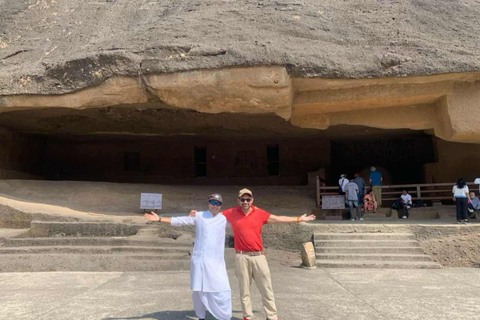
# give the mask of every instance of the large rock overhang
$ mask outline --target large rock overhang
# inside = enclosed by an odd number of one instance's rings
[[[387,1],[389,3],[348,1],[320,2],[316,0],[290,1],[221,1],[217,0],[161,1],[88,0],[80,2],[69,0],[28,0],[0,1],[0,111],[57,109],[80,110],[102,109],[117,106],[138,108],[172,108],[176,110],[195,110],[202,113],[274,114],[294,125],[305,128],[322,129],[343,124],[369,126],[386,129],[405,128],[428,131],[446,140],[480,143],[477,121],[479,115],[480,27],[478,20],[480,9],[476,0],[451,1],[445,0]]]
[[[480,73],[462,73],[431,76],[376,79],[309,79],[292,77],[284,66],[266,66],[190,71],[173,73],[142,75],[136,77],[122,76],[111,77],[99,85],[67,94],[51,95],[8,95],[0,98],[0,112],[4,113],[19,110],[33,110],[57,108],[78,110],[113,107],[148,108],[164,108],[190,110],[210,114],[230,113],[247,114],[274,114],[297,127],[324,130],[332,126],[345,125],[365,126],[386,129],[406,129],[430,131],[444,140],[459,142],[480,143],[480,131],[477,121],[480,117]]]

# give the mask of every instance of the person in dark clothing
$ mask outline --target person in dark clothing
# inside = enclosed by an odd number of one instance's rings
[[[469,190],[463,178],[459,178],[454,186],[452,190],[453,195],[453,199],[456,204],[456,211],[457,223],[467,222],[468,210],[468,203],[470,200]]]
[[[358,193],[358,200],[359,204],[363,204],[363,200],[366,182],[365,181],[360,175],[360,173],[355,173],[354,177],[353,182],[357,184],[359,192]]]

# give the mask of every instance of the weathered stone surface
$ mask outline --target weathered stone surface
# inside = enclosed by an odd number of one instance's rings
[[[275,114],[297,127],[324,130],[332,126],[345,125],[365,126],[386,129],[428,130],[445,140],[460,142],[480,143],[480,131],[475,121],[480,102],[480,73],[451,74],[434,76],[380,79],[292,79],[284,67],[253,67],[216,70],[205,70],[166,74],[147,75],[136,78],[121,76],[111,78],[98,86],[63,95],[13,95],[0,98],[0,111],[4,114],[1,124],[24,130],[32,130],[36,132],[52,132],[47,128],[43,128],[46,120],[40,120],[45,116],[52,118],[48,122],[55,132],[66,129],[70,134],[85,134],[85,130],[108,115],[106,122],[93,132],[110,133],[139,133],[136,127],[141,126],[141,133],[148,134],[158,133],[157,109],[174,109],[214,114],[230,113],[245,114]],[[5,112],[31,109],[44,109],[36,116],[30,114],[19,123],[11,123]],[[61,116],[66,120],[76,119],[73,127],[67,123],[55,124],[58,117],[46,108],[58,108]],[[98,109],[111,106],[131,107],[122,112]],[[95,109],[89,113],[68,113],[67,109]],[[117,128],[118,120],[129,121],[128,129],[122,124]],[[256,120],[251,119],[245,125],[253,128]],[[259,120],[268,132],[267,123]],[[38,120],[29,124],[30,116]],[[169,120],[166,128],[176,123]],[[188,121],[183,117],[182,127]],[[196,119],[196,126],[203,126]]]
[[[451,93],[443,98],[440,103],[442,113],[440,114],[440,118],[437,125],[443,124],[443,126],[435,130],[436,135],[446,140],[460,142],[480,142],[480,127],[477,120],[480,119],[480,82],[473,82],[475,83],[456,84]]]
[[[316,267],[316,256],[315,249],[312,242],[307,242],[302,244],[301,253],[302,262],[302,266],[310,268],[312,268]]]
[[[365,2],[328,0],[320,2],[315,0],[283,1],[170,0],[158,2],[148,0],[124,1],[21,0],[17,1],[0,0],[0,95],[21,94],[54,94],[65,93],[96,85],[115,75],[137,75],[239,66],[288,66],[290,73],[298,77],[345,78],[365,78],[436,74],[479,70],[480,5],[474,0],[455,1],[439,0]]]
[[[40,221],[32,221],[30,229],[26,235],[32,237],[66,236],[75,236],[79,237],[84,236],[126,236],[135,235],[139,229],[138,225],[132,225],[104,222],[62,222],[54,221],[50,222]]]
[[[213,113],[229,112],[258,113],[275,113],[285,119],[289,119],[291,112],[291,102],[293,98],[293,92],[290,77],[284,67],[259,67],[255,68],[240,68],[230,69],[186,72],[160,75],[146,76],[146,86],[149,91],[164,103],[171,106],[191,109],[202,112]]]
[[[480,131],[476,122],[480,102],[480,41],[479,6],[475,0],[456,2],[441,0],[368,2],[344,1],[251,1],[199,0],[153,2],[148,0],[124,1],[21,0],[16,2],[0,0],[0,113],[22,110],[59,108],[62,119],[76,119],[72,128],[62,120],[46,130],[40,124],[2,123],[29,132],[44,133],[53,130],[59,133],[85,134],[81,131],[102,116],[93,117],[84,113],[72,113],[70,109],[78,110],[116,106],[135,108],[128,119],[109,110],[96,112],[116,117],[100,130],[89,130],[100,134],[138,133],[143,110],[178,109],[213,114],[229,113],[274,114],[298,127],[323,130],[337,125],[354,125],[388,129],[426,130],[448,141],[480,143]],[[141,134],[156,134],[147,126]]]
[[[0,102],[0,106],[7,107],[1,111],[8,111],[12,108],[16,109],[27,108],[68,108],[79,109],[99,107],[145,103],[149,101],[148,95],[135,78],[119,76],[111,78],[97,86],[85,89],[77,92],[60,95],[14,95],[6,97]]]
[[[479,109],[480,103],[475,97],[480,94],[478,83],[479,73],[468,73],[421,77],[361,80],[294,79],[294,85],[298,90],[295,95],[291,120],[292,124],[302,127],[323,129],[337,125],[359,125],[387,129],[393,129],[406,128],[414,130],[431,130],[442,139],[460,142],[480,142],[478,126],[471,123],[475,117],[470,117],[466,121],[467,114],[476,115]],[[449,119],[454,115],[456,119]]]

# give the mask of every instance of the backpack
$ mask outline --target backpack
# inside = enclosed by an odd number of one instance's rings
[[[391,206],[392,209],[397,210],[402,208],[402,206],[400,200],[397,200],[393,202]]]
[[[419,200],[416,200],[413,206],[416,207],[423,207],[424,205],[424,203],[422,199],[417,199]]]
[[[344,183],[345,178],[342,178],[339,183],[339,188],[338,190],[339,194],[344,194],[344,190],[342,188],[343,183]]]

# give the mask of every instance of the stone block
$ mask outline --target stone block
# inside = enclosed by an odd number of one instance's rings
[[[302,267],[312,268],[316,267],[316,258],[315,249],[312,242],[307,242],[302,244],[301,254],[302,262]]]

